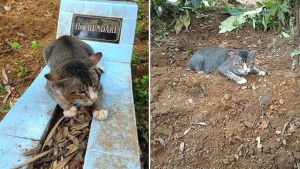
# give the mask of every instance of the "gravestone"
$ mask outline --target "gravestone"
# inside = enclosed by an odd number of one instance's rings
[[[92,120],[91,128],[86,153],[84,165],[84,169],[101,168],[129,168],[131,169],[140,168],[139,151],[132,90],[131,71],[130,63],[132,54],[137,14],[137,4],[130,2],[125,2],[97,0],[61,0],[57,32],[57,38],[64,35],[76,36],[91,46],[95,52],[102,52],[103,56],[98,65],[105,68],[106,72],[101,75],[101,82],[103,86],[103,105],[109,112],[108,119],[104,121]],[[48,66],[46,66],[6,116],[0,123],[0,168],[10,168],[19,164],[30,158],[22,155],[23,152],[34,147],[38,144],[49,121],[56,104],[53,98],[49,95],[45,89],[46,80],[43,76],[50,71]]]

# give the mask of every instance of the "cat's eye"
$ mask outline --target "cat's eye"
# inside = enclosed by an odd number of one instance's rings
[[[84,92],[86,91],[78,91],[80,92],[76,92],[81,95],[86,93]]]

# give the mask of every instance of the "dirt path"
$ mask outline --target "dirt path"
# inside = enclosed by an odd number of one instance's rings
[[[296,47],[288,39],[279,39],[274,32],[260,33],[247,26],[243,30],[222,35],[218,34],[218,26],[227,16],[214,11],[204,13],[208,17],[198,19],[192,16],[190,31],[181,32],[177,37],[173,31],[168,36],[162,37],[156,35],[154,30],[161,29],[155,24],[151,29],[153,34],[151,44],[151,96],[150,100],[152,121],[151,122],[151,168],[254,168],[275,169],[292,168],[300,157],[299,132],[298,127],[300,123],[299,118],[299,108],[300,82],[299,69],[291,72],[291,60],[289,55]],[[248,84],[240,85],[223,77],[216,73],[208,74],[199,74],[187,70],[186,64],[197,49],[211,46],[219,46],[237,49],[257,50],[257,65],[267,72],[266,76],[247,75]],[[257,143],[259,138],[262,148]],[[164,142],[165,146],[160,142]]]

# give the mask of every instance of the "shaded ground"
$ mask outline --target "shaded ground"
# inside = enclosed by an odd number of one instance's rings
[[[219,23],[229,16],[218,13],[220,10],[204,12],[206,17],[198,18],[192,15],[190,31],[183,31],[177,36],[172,30],[168,36],[162,37],[155,33],[160,29],[159,25],[153,24],[151,28],[152,33],[151,42],[151,96],[150,100],[151,114],[151,168],[234,168],[238,169],[243,168],[270,168],[274,169],[293,168],[300,155],[299,132],[298,127],[300,123],[299,118],[299,110],[300,80],[299,69],[291,72],[291,60],[289,55],[296,47],[287,39],[280,39],[275,32],[260,33],[247,26],[242,30],[225,34],[218,34]],[[248,84],[240,85],[223,77],[217,73],[207,74],[199,74],[186,70],[188,61],[197,49],[212,46],[219,46],[237,49],[257,50],[257,58],[256,63],[268,74],[265,76],[247,75]],[[260,137],[262,148],[258,144],[257,137]]]
[[[1,104],[0,111],[0,121],[2,119],[13,105],[29,86],[45,65],[42,54],[42,48],[56,38],[57,21],[60,1],[58,0],[42,0],[36,1],[14,0],[1,0],[0,5],[0,69],[4,68],[8,76],[9,83],[11,81],[12,93],[7,101]],[[145,22],[144,28],[142,30],[135,38],[134,50],[138,56],[144,59],[144,63],[132,65],[132,79],[139,78],[148,74],[148,1],[139,4],[141,12],[144,16],[138,22]],[[140,139],[140,144],[142,152],[142,163],[146,168],[148,165],[148,142]],[[0,86],[0,101],[2,102],[6,94],[1,79]],[[35,41],[42,46],[39,48],[35,48],[31,46],[31,41]],[[142,119],[144,127],[148,127],[148,115]],[[20,46],[16,49],[12,49],[10,45],[13,42],[18,42]],[[30,70],[29,72],[24,72],[18,76],[20,72],[20,67],[26,68]],[[142,109],[148,113],[148,106],[144,106]],[[137,112],[137,118],[139,118],[139,112]],[[145,47],[147,51],[145,52]]]

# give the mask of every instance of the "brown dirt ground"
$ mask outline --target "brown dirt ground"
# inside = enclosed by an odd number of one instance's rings
[[[156,34],[156,30],[161,29],[154,22],[151,28],[152,35],[151,40],[151,95],[150,99],[151,123],[151,168],[199,168],[203,169],[222,168],[230,168],[240,169],[245,168],[282,169],[293,168],[300,156],[299,108],[300,82],[299,67],[295,72],[291,70],[291,59],[289,55],[299,44],[292,45],[287,39],[280,39],[275,32],[260,33],[247,26],[242,30],[225,34],[218,34],[218,25],[229,15],[221,14],[217,11],[204,12],[204,14],[213,14],[207,18],[196,18],[192,15],[189,31],[184,31],[177,35],[172,30],[169,35],[163,37]],[[219,46],[237,49],[257,50],[257,65],[267,72],[267,76],[247,75],[248,84],[240,85],[223,77],[217,73],[207,74],[198,74],[192,71],[188,71],[186,64],[197,49],[211,46]],[[262,148],[257,147],[257,136],[261,139]],[[288,122],[284,135],[280,133]],[[206,122],[206,126],[196,125],[200,122]],[[180,144],[184,145],[183,151],[180,150]],[[164,148],[161,142],[166,143]]]
[[[7,73],[9,82],[16,82],[11,85],[13,89],[11,95],[6,103],[12,106],[29,86],[45,65],[42,54],[42,48],[56,38],[57,21],[60,1],[58,0],[41,0],[37,1],[15,0],[1,0],[0,3],[0,72],[3,67]],[[134,50],[138,56],[144,58],[146,63],[132,66],[132,78],[134,79],[140,77],[143,75],[148,75],[148,61],[149,63],[148,53],[143,52],[144,48],[148,49],[148,0],[141,7],[141,9],[145,15],[143,21],[147,22],[141,34],[136,36],[134,46]],[[142,164],[146,166],[148,165],[148,142],[141,142],[142,156]],[[11,68],[18,68],[21,66],[29,68],[31,72],[22,77],[17,77],[17,72],[11,71]],[[6,114],[8,110],[4,111],[5,107],[1,102],[0,107],[0,122]],[[12,42],[17,42],[21,45],[18,50],[12,50],[9,44]],[[34,50],[31,46],[31,41],[36,40],[42,47]],[[25,60],[24,63],[13,63],[12,60]],[[4,99],[5,95],[0,93],[0,102]],[[148,113],[148,106],[142,108]],[[145,126],[148,126],[148,120],[144,120]],[[2,85],[2,78],[0,83]],[[137,112],[137,118],[139,115]]]

